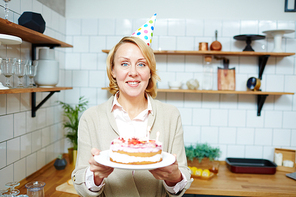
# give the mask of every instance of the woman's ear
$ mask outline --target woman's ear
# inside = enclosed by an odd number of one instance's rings
[[[112,77],[115,78],[116,78],[116,74],[115,76],[113,69],[111,72]]]

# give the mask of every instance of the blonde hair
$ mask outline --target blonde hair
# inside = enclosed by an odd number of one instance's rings
[[[148,85],[145,91],[147,93],[154,99],[157,95],[157,81],[160,81],[160,77],[157,74],[155,57],[152,49],[144,42],[139,38],[135,37],[123,37],[110,51],[107,57],[106,63],[107,65],[107,73],[109,80],[109,85],[108,89],[111,94],[114,95],[119,89],[116,80],[117,79],[112,76],[112,71],[114,67],[114,61],[115,55],[118,49],[122,44],[127,43],[132,43],[137,45],[138,46],[147,62],[148,66],[150,69],[151,78],[149,80]]]

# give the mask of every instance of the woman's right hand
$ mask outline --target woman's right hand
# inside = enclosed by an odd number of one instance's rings
[[[89,160],[90,168],[90,172],[91,170],[94,174],[94,182],[98,187],[102,182],[105,177],[106,178],[113,172],[114,168],[102,165],[98,163],[94,160],[94,156],[97,155],[99,155],[101,151],[95,148],[92,148],[91,151],[92,156]]]

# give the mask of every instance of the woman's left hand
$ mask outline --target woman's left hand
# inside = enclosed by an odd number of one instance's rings
[[[174,186],[183,179],[181,172],[178,167],[178,164],[177,159],[175,154],[175,162],[172,164],[168,166],[151,170],[149,170],[156,179],[160,180],[164,180],[168,186],[172,187],[173,186]]]

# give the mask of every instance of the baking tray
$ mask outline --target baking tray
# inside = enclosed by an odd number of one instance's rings
[[[226,163],[227,167],[231,172],[238,173],[242,173],[261,174],[275,174],[277,165],[273,162],[265,159],[261,159],[243,158],[226,158]]]

